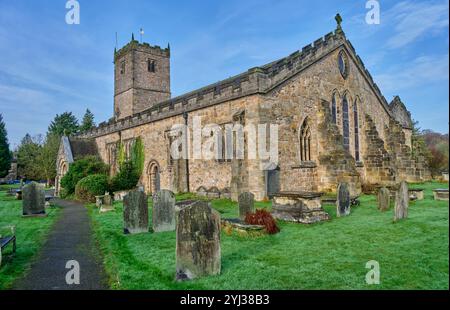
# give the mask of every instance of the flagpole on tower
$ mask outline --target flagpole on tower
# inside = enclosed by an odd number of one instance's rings
[[[140,28],[140,38],[141,44],[143,42],[143,38],[144,32],[143,28]]]

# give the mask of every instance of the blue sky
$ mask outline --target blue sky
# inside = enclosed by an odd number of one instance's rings
[[[130,41],[132,31],[138,39],[141,26],[145,30],[144,41],[165,47],[170,42],[172,55],[171,64],[172,95],[175,96],[288,55],[335,29],[334,15],[339,11],[344,19],[343,28],[388,100],[399,94],[421,127],[448,133],[449,87],[449,5],[447,0],[423,1],[397,1],[381,0],[381,25],[369,25],[365,23],[366,1],[346,0],[311,1],[307,0],[228,0],[224,1],[188,0],[183,1],[167,0],[134,0],[124,1],[79,0],[81,11],[81,25],[66,25],[65,20],[65,0],[22,1],[0,0],[0,109],[7,126],[11,147],[15,147],[26,133],[45,134],[49,123],[58,112],[73,111],[80,119],[87,107],[95,114],[97,123],[109,119],[113,112],[113,53],[117,31],[119,47]]]

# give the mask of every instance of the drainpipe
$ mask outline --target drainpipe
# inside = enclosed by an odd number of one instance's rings
[[[186,153],[187,153],[186,159],[185,159],[186,177],[186,182],[187,192],[190,192],[190,185],[189,181],[190,177],[189,172],[189,158],[188,160],[189,154],[189,148]],[[183,116],[185,123],[186,129],[187,131],[188,121],[188,113],[184,111]],[[188,139],[188,136],[186,132],[185,139]],[[186,141],[185,145],[188,146],[188,142],[190,141]]]

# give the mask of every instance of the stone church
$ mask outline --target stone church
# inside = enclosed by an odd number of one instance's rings
[[[391,185],[400,181],[417,182],[429,179],[430,175],[423,156],[413,149],[411,115],[398,96],[388,103],[342,29],[341,20],[337,18],[338,28],[286,57],[174,98],[171,97],[170,80],[170,47],[163,48],[132,40],[120,50],[114,52],[114,117],[88,132],[72,137],[63,137],[58,155],[56,184],[58,191],[60,178],[66,173],[71,162],[84,155],[97,153],[110,167],[112,175],[117,172],[118,145],[122,143],[126,149],[140,136],[145,146],[145,167],[140,182],[148,194],[163,188],[177,192],[201,192],[234,199],[243,191],[251,191],[259,201],[280,191],[333,192],[339,182],[348,182],[353,196],[360,194],[362,186]],[[192,125],[193,116],[200,116],[209,122],[224,126],[228,124],[265,123],[278,124],[278,165],[262,170],[258,159],[206,160],[182,159],[174,160],[170,155],[170,145],[173,140],[172,125],[181,124]]]

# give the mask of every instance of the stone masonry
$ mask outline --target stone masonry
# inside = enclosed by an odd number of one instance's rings
[[[98,155],[113,168],[116,164],[118,143],[141,137],[145,148],[145,167],[141,182],[148,193],[154,192],[156,187],[168,189],[174,192],[194,191],[199,188],[219,190],[218,196],[228,192],[235,201],[240,193],[248,191],[254,194],[257,201],[269,196],[270,187],[280,191],[336,191],[337,183],[348,183],[351,196],[359,195],[363,184],[389,185],[403,178],[419,181],[430,177],[422,156],[415,156],[411,146],[411,116],[398,96],[389,105],[342,29],[338,26],[336,30],[282,59],[263,66],[250,69],[238,75],[177,97],[170,99],[170,50],[139,43],[133,40],[115,54],[115,117],[86,133],[79,135],[76,139],[94,139],[97,146]],[[223,126],[227,124],[278,124],[278,161],[267,170],[261,168],[265,162],[261,159],[203,160],[194,159],[174,161],[170,158],[171,126],[186,123],[192,129],[194,116],[201,116],[203,125],[213,123]],[[58,178],[62,177],[68,167],[61,165],[63,171],[58,170]],[[125,59],[125,72],[121,73],[123,61]],[[340,59],[344,66],[339,66]]]

